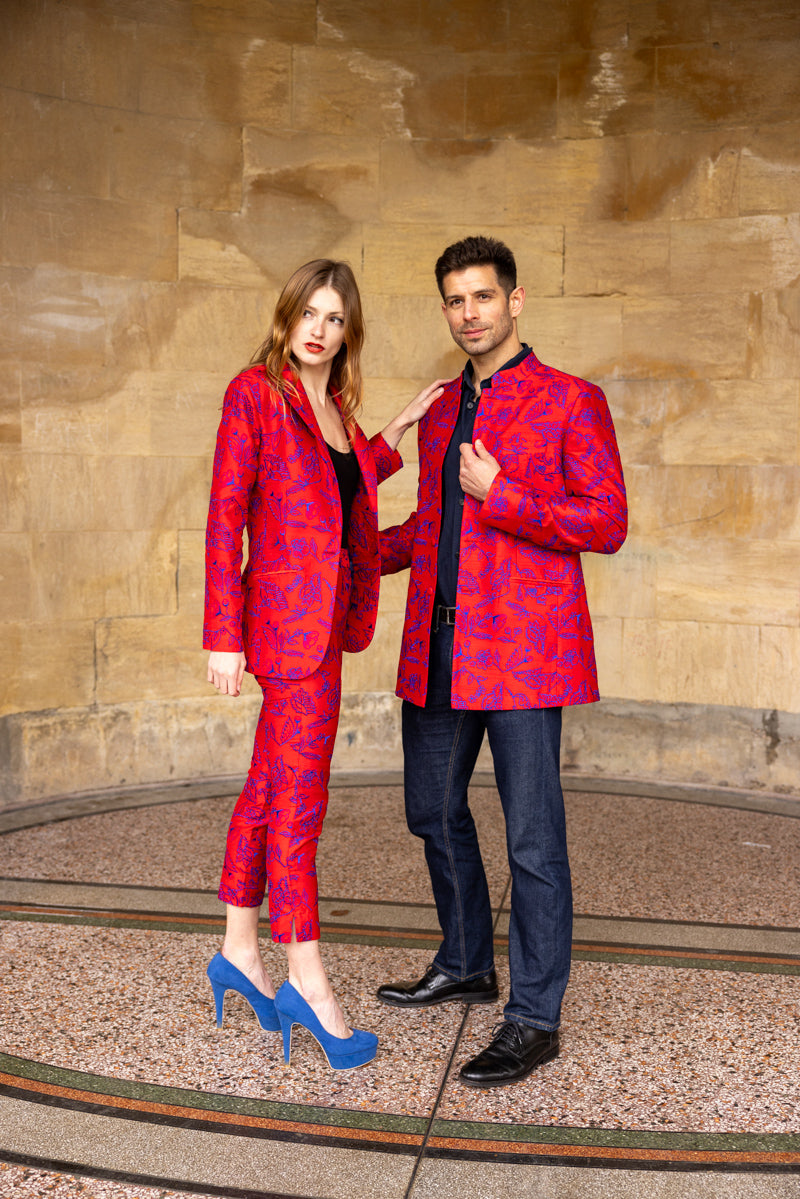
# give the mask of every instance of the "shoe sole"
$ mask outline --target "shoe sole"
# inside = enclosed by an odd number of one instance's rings
[[[387,998],[377,994],[379,1001],[389,1006],[410,1009],[423,1009],[449,1002],[460,1002],[471,1005],[495,1003],[499,997],[499,991],[480,994],[471,993],[451,995],[441,998],[436,998],[425,1000],[413,1000],[407,1001]]]
[[[491,1089],[496,1087],[512,1085],[522,1081],[526,1078],[538,1067],[545,1064],[558,1056],[561,1048],[557,1047],[548,1051],[523,1072],[513,1077],[495,1081],[479,1081],[466,1079],[459,1072],[458,1079],[461,1084],[472,1088]]]

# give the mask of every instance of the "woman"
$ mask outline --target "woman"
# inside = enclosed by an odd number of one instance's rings
[[[339,715],[342,650],[363,651],[374,633],[380,573],[375,487],[402,466],[396,445],[442,391],[438,382],[425,389],[370,443],[354,420],[361,401],[360,354],[364,336],[360,297],[348,264],[320,258],[294,272],[279,297],[270,331],[252,364],[228,386],[217,441],[207,530],[204,647],[210,650],[207,679],[223,694],[238,696],[245,668],[256,676],[264,695],[248,779],[231,818],[219,896],[227,905],[225,939],[208,969],[220,1025],[226,990],[238,991],[251,1003],[263,1029],[283,1032],[285,1060],[290,1061],[292,1027],[297,1022],[313,1032],[335,1070],[366,1064],[378,1051],[375,1034],[348,1028],[324,970],[320,953],[315,854],[326,806],[330,763]],[[286,945],[288,977],[277,994],[260,955],[256,928],[268,878],[271,939]],[[241,575],[243,527],[248,531],[249,561]]]

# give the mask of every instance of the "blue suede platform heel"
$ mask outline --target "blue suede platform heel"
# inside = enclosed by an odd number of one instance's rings
[[[257,989],[243,973],[218,952],[208,965],[207,972],[214,996],[217,1026],[221,1027],[223,1020],[225,993],[229,990],[235,991],[247,1001],[255,1013],[262,1030],[274,1032],[280,1030],[281,1024],[275,1008],[274,1000]]]
[[[275,997],[275,1006],[282,1030],[285,1062],[290,1063],[292,1031],[294,1025],[299,1024],[313,1035],[322,1049],[331,1068],[335,1070],[345,1070],[365,1065],[375,1057],[379,1041],[375,1034],[354,1028],[350,1037],[340,1038],[326,1031],[309,1005],[292,985],[287,981],[282,984]]]

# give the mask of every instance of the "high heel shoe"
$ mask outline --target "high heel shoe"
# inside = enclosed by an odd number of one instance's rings
[[[279,989],[274,1000],[283,1036],[284,1057],[286,1062],[290,1063],[292,1031],[294,1025],[299,1024],[313,1035],[322,1049],[332,1069],[341,1070],[358,1067],[366,1064],[375,1057],[379,1041],[375,1034],[354,1028],[350,1037],[339,1038],[325,1030],[310,1005],[287,980]]]
[[[218,952],[211,961],[207,969],[207,973],[212,989],[215,1003],[217,1026],[222,1026],[226,991],[231,990],[237,992],[247,1001],[255,1013],[262,1030],[274,1032],[280,1030],[281,1026],[275,1007],[274,1000],[258,990],[243,973]]]

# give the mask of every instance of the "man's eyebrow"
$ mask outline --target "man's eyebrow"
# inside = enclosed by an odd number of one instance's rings
[[[444,296],[445,303],[455,299],[465,298],[463,296],[470,295],[493,294],[497,292],[498,288],[492,285],[485,285],[476,287],[470,291],[466,291],[454,293],[449,293]]]

